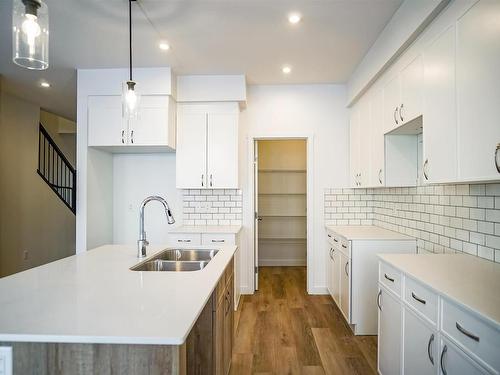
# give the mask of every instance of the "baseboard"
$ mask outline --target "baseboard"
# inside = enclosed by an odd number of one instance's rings
[[[306,266],[306,259],[259,259],[259,266]]]
[[[313,295],[328,295],[329,293],[327,287],[312,287],[308,290],[308,294]]]
[[[255,293],[253,292],[255,292],[253,288],[249,287],[241,287],[240,289],[241,295],[251,295]]]

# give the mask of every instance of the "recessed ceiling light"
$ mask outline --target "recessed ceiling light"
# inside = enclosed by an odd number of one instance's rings
[[[288,74],[291,73],[291,67],[287,65],[286,65],[282,67],[282,71],[284,74]]]
[[[288,19],[291,24],[296,24],[300,22],[302,18],[301,14],[299,13],[294,12],[289,14]]]
[[[44,88],[48,88],[51,87],[50,83],[44,81],[40,83],[40,86]]]
[[[163,41],[159,43],[159,48],[162,50],[166,51],[170,49],[170,45],[166,42]]]

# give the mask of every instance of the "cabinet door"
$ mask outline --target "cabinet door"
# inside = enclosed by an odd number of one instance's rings
[[[357,104],[351,109],[350,116],[350,139],[349,137],[350,145],[350,183],[351,187],[358,187],[359,183],[359,166],[360,144],[360,119],[359,104]]]
[[[184,108],[178,112],[177,131],[176,172],[176,188],[207,188],[206,162],[206,152],[207,116],[206,112],[189,111],[191,110]]]
[[[488,374],[485,370],[466,355],[463,351],[446,339],[442,338],[440,347],[439,366],[439,374],[446,375],[473,375]]]
[[[401,125],[401,122],[399,118],[399,109],[401,102],[401,90],[400,77],[397,73],[384,87],[384,117],[385,133],[390,131]]]
[[[402,70],[401,75],[401,102],[398,115],[401,123],[406,123],[422,115],[422,104],[423,82],[423,75],[422,56],[418,55],[415,59]]]
[[[452,26],[436,38],[424,51],[424,105],[423,128],[423,160],[424,165],[420,166],[424,173],[422,182],[451,182],[455,180],[457,174],[456,115],[455,92],[455,27]]]
[[[360,100],[359,133],[359,146],[358,165],[359,175],[358,179],[360,187],[368,187],[370,180],[371,163],[372,133],[371,108],[371,96],[367,96]]]
[[[408,308],[404,308],[404,336],[403,353],[404,375],[417,375],[436,374],[438,362],[438,347],[439,343],[436,332],[432,329],[420,318]]]
[[[224,329],[224,374],[228,374],[231,365],[233,342],[233,329],[234,309],[233,300],[234,280],[231,276],[231,278],[227,285],[227,296],[225,316]]]
[[[401,321],[402,309],[400,301],[391,295],[383,288],[378,292],[381,293],[379,300],[380,304],[379,313],[379,319],[378,323],[379,327],[378,338],[378,370],[381,375],[393,375],[400,374],[401,358]]]
[[[332,271],[333,270],[332,263],[333,263],[332,256],[333,247],[327,241],[328,256],[326,260],[326,266],[327,284],[327,288],[329,293],[332,297],[333,299],[333,291],[332,287],[333,285],[332,280],[333,282]]]
[[[340,251],[334,248],[332,252],[332,258],[330,263],[331,269],[331,286],[332,290],[331,294],[335,302],[339,305],[340,282]]]
[[[208,167],[207,171],[208,175],[208,188],[238,188],[238,113],[208,113]]]
[[[345,317],[348,322],[350,322],[350,263],[348,257],[341,252],[339,257],[340,261],[340,270],[339,268],[340,275],[339,280],[340,278],[340,308]]]
[[[149,146],[170,146],[172,141],[169,137],[169,127],[174,125],[169,123],[169,96],[150,96],[144,95],[141,98],[138,114],[136,119],[131,119],[129,129],[129,144]]]
[[[373,93],[371,104],[371,129],[372,129],[370,138],[371,142],[371,152],[370,179],[369,186],[375,187],[384,186],[384,178],[385,170],[384,165],[385,155],[384,157],[385,149],[385,138],[384,134],[385,132],[383,110],[383,90],[378,90]]]
[[[500,14],[500,1],[483,0],[478,2],[457,21],[457,95],[458,117],[458,167],[459,179],[467,181],[492,180],[500,180],[500,172],[495,165],[495,153],[500,142],[500,107],[499,103],[500,93],[500,29],[498,25]],[[499,155],[496,162],[500,164]]]
[[[214,343],[213,347],[214,351],[214,359],[213,363],[215,375],[224,375],[224,335],[225,309],[225,298],[222,298],[218,304],[214,312]]]
[[[88,146],[119,146],[127,143],[127,120],[122,117],[122,105],[121,96],[88,96]]]

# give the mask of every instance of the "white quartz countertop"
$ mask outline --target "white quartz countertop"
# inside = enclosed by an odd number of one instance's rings
[[[328,223],[325,227],[330,230],[344,237],[348,240],[414,240],[414,238],[403,234],[372,225],[356,225],[344,226],[328,225]]]
[[[225,226],[187,226],[182,225],[175,227],[168,232],[172,233],[210,233],[237,234],[241,229],[241,225]]]
[[[379,258],[426,285],[438,293],[475,312],[500,327],[500,264],[464,254],[380,254]]]
[[[136,257],[136,247],[114,245],[108,245],[0,279],[0,341],[133,344],[179,345],[183,344],[237,247],[226,245],[206,248],[216,248],[220,250],[203,270],[191,272],[146,272],[130,271],[130,267],[140,262]],[[148,257],[165,248],[149,247]]]

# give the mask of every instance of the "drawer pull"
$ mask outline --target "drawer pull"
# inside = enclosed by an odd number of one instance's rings
[[[347,246],[343,244],[342,245],[343,248],[347,248]]]
[[[220,240],[214,239],[212,239],[211,242],[214,243],[223,243],[226,241],[223,239],[218,239]]]
[[[326,235],[330,238],[332,237],[330,234]]]
[[[434,334],[431,334],[431,335],[428,342],[427,350],[429,359],[432,365],[434,365],[434,359],[431,352],[431,346],[433,342],[435,337]]]
[[[475,341],[478,342],[480,341],[480,338],[477,336],[473,334],[465,329],[457,322],[456,323],[456,328],[463,334]]]
[[[442,372],[443,375],[447,375],[447,372],[444,365],[444,357],[447,351],[447,347],[445,344],[444,346],[441,353],[440,361],[440,365]]]
[[[396,281],[394,279],[390,277],[389,277],[385,272],[384,277],[391,282],[392,282]]]
[[[377,298],[377,305],[380,311],[382,311],[381,303],[381,299],[382,291],[381,289],[378,293]]]
[[[188,243],[192,241],[189,239],[178,239],[177,242],[184,243]]]
[[[338,242],[338,239],[334,238],[334,242]]]
[[[426,301],[422,299],[417,296],[416,296],[414,292],[411,293],[411,294],[413,298],[414,299],[419,302],[425,305],[426,303]]]

